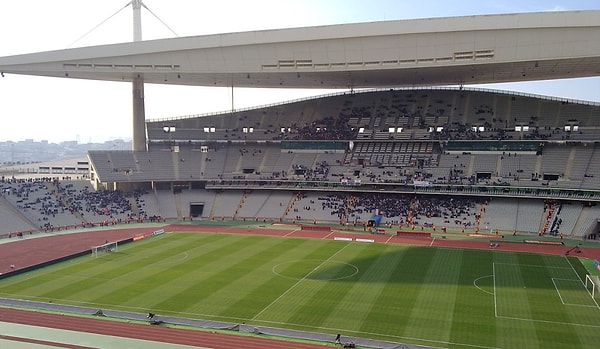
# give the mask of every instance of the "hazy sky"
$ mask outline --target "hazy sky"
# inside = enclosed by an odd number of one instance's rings
[[[193,0],[144,0],[145,5],[180,37],[187,36],[267,29],[389,20],[482,14],[571,10],[600,9],[600,0],[459,0],[251,0],[223,0],[215,1]],[[127,83],[83,81],[67,79],[24,76],[6,74],[0,81],[0,141],[47,140],[53,142],[78,140],[82,143],[131,138],[131,85]],[[127,0],[0,0],[0,56],[132,41],[132,11]],[[221,88],[145,85],[146,118],[159,118],[231,110],[231,89]],[[600,78],[588,78],[526,83],[487,85],[483,87],[586,100],[600,101]],[[234,108],[242,108],[289,100],[329,92],[321,90],[266,90],[234,89]],[[142,9],[143,40],[173,37],[173,33],[146,10]],[[85,35],[100,23],[98,28]]]

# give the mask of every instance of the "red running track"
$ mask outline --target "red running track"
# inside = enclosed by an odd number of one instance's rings
[[[191,330],[146,324],[132,323],[127,323],[102,319],[79,317],[13,309],[9,308],[0,308],[0,321],[35,326],[105,335],[135,339],[215,349],[254,349],[258,348],[271,349],[312,349],[323,348],[323,345],[303,343],[263,338],[252,336],[233,335],[199,330]],[[40,341],[57,347],[70,348],[90,348],[62,343]],[[4,339],[23,342],[32,342],[26,338],[5,337]]]

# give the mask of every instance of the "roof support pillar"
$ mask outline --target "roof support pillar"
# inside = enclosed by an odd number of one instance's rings
[[[144,84],[143,76],[138,75],[133,81],[132,85],[133,101],[133,137],[132,146],[134,151],[147,151],[145,124]],[[131,2],[133,10],[133,41],[136,42],[142,41],[141,14],[142,0],[132,0]]]
[[[134,79],[132,84],[133,104],[133,137],[132,146],[134,151],[147,151],[145,124],[145,115],[144,92],[144,82],[142,77],[139,76]]]

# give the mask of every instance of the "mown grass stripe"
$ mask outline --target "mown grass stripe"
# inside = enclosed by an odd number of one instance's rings
[[[251,258],[256,248],[260,248],[260,244],[264,242],[264,238],[253,236],[248,236],[238,239],[224,239],[230,243],[213,246],[204,246],[198,250],[187,250],[188,260],[172,267],[165,271],[167,277],[162,276],[163,283],[157,286],[151,291],[139,296],[137,301],[146,303],[149,308],[172,313],[186,312],[200,302],[204,302],[206,298],[213,294],[217,293],[231,281],[223,277],[229,275],[234,277],[242,272],[235,268],[246,258]],[[273,245],[277,241],[272,241]]]
[[[394,273],[402,259],[405,249],[398,246],[389,246],[383,250],[372,245],[367,245],[360,254],[360,258],[353,256],[354,262],[359,266],[361,271],[357,280],[343,285],[345,292],[331,312],[324,320],[321,325],[327,327],[352,329],[354,331],[364,332],[379,331],[381,330],[372,326],[373,321],[379,324],[389,321],[393,322],[397,315],[388,305],[393,302],[394,294],[386,293],[387,285],[397,282]]]
[[[352,243],[343,243],[345,247],[342,252],[337,253],[331,258],[327,264],[321,266],[320,272],[332,280],[320,279],[312,281],[308,280],[306,285],[300,288],[296,294],[291,295],[298,298],[293,303],[294,311],[289,313],[286,321],[293,323],[299,323],[308,324],[318,327],[322,326],[327,327],[332,326],[326,322],[327,318],[337,316],[336,308],[339,308],[339,303],[343,301],[348,295],[352,287],[360,282],[360,277],[364,274],[367,267],[360,257],[365,258],[368,245]],[[338,322],[345,322],[349,317],[347,313],[338,318]],[[340,266],[347,266],[351,264],[349,268],[340,268]],[[346,312],[351,312],[350,308],[346,308]],[[352,275],[356,269],[357,274]],[[345,276],[352,276],[346,279]],[[313,291],[318,288],[318,292]],[[276,312],[274,316],[279,316]]]
[[[260,258],[261,264],[256,267],[261,269],[259,280],[254,277],[254,273],[250,276],[240,280],[232,285],[232,292],[236,294],[235,301],[228,304],[228,307],[224,307],[220,313],[249,319],[256,318],[257,314],[256,309],[265,309],[299,280],[285,277],[278,272],[290,272],[289,268],[283,268],[277,272],[277,267],[286,265],[293,266],[296,262],[305,260],[310,261],[311,265],[322,263],[324,259],[330,256],[336,246],[318,241],[308,240],[304,243],[298,245],[297,242],[293,248],[289,248],[280,249],[278,255],[273,255],[273,251],[264,251],[269,258]],[[304,273],[300,278],[307,276]],[[251,283],[248,279],[253,279]]]
[[[496,321],[493,309],[494,296],[481,290],[475,286],[475,281],[478,280],[478,286],[489,289],[493,293],[492,262],[496,251],[463,250],[459,267],[460,272],[457,284],[460,285],[460,289],[455,295],[455,300],[450,338],[449,342],[472,342],[478,339],[482,345],[491,348],[496,346]],[[482,337],[481,333],[488,333],[487,337]]]
[[[425,276],[418,290],[408,323],[405,330],[407,336],[419,338],[430,338],[434,334],[446,342],[450,337],[455,297],[457,290],[458,278],[460,274],[460,261],[462,254],[462,250],[442,249],[432,250],[431,261],[427,269],[422,270]]]
[[[152,241],[156,244],[162,243],[160,249],[153,248],[162,253],[152,256],[141,254],[127,255],[127,249],[133,247],[125,245],[121,247],[119,252],[102,254],[100,258],[84,257],[77,264],[70,261],[62,263],[48,273],[49,278],[47,282],[36,285],[34,291],[40,297],[44,297],[49,299],[62,298],[78,299],[77,293],[81,290],[85,290],[106,282],[118,283],[118,278],[123,278],[127,284],[137,280],[131,275],[156,261],[162,261],[175,253],[174,248],[178,250],[187,242],[174,239],[166,239],[161,236]],[[142,244],[135,246],[141,249],[152,248],[152,244]],[[82,297],[89,299],[90,294],[88,290]],[[195,239],[189,241],[201,242]]]
[[[498,329],[496,332],[496,341],[500,347],[505,347],[509,342],[513,342],[513,338],[519,338],[519,342],[526,348],[535,348],[540,340],[537,336],[534,322],[524,321],[520,319],[531,319],[531,312],[526,287],[520,263],[528,266],[533,265],[537,265],[536,262],[539,258],[535,256],[516,254],[499,254],[502,259],[502,263],[495,265],[496,297],[498,307],[497,314],[500,317],[497,319]],[[507,342],[510,337],[512,338]]]
[[[106,303],[111,304],[111,299],[117,298],[129,306],[145,307],[149,305],[150,300],[164,297],[161,295],[155,296],[158,289],[184,273],[182,265],[186,266],[193,265],[193,261],[189,259],[189,251],[196,249],[205,249],[209,246],[214,249],[224,249],[235,241],[218,236],[198,239],[191,236],[180,235],[171,237],[168,244],[161,245],[151,244],[140,246],[139,253],[128,255],[126,249],[121,255],[111,254],[115,259],[105,261],[108,267],[105,271],[97,274],[96,278],[105,278],[109,280],[104,288],[96,287],[91,287],[92,295],[86,294],[86,290],[80,287],[81,282],[70,286],[64,297],[75,299],[87,298],[98,304]],[[162,282],[155,282],[159,278]]]
[[[315,303],[310,303],[314,296],[319,294],[321,299],[330,299],[328,291],[324,290],[329,281],[318,278],[314,278],[315,272],[318,268],[327,268],[327,264],[336,259],[340,251],[344,250],[349,246],[349,242],[342,242],[322,241],[323,245],[313,253],[309,254],[305,260],[307,263],[299,260],[298,263],[290,263],[288,267],[282,272],[291,275],[297,275],[298,277],[293,284],[282,293],[275,297],[254,315],[253,320],[295,323],[302,323],[315,324],[309,319],[322,316],[322,309]],[[309,318],[302,322],[297,322],[295,317],[300,316]],[[311,307],[311,311],[306,309]]]
[[[263,265],[270,260],[263,255],[273,256],[273,251],[285,251],[287,242],[282,239],[271,239],[262,237],[251,244],[238,244],[238,249],[230,251],[227,255],[223,254],[219,259],[214,259],[211,263],[213,267],[207,266],[212,272],[190,288],[192,292],[194,287],[198,289],[193,301],[188,302],[188,308],[179,310],[191,313],[199,313],[217,316],[237,301],[246,297],[247,292],[258,285],[262,285],[272,277],[269,268]],[[182,301],[177,297],[173,297],[168,301],[177,302]],[[225,312],[225,316],[234,317],[239,315]],[[156,306],[161,308],[165,306],[160,304]]]

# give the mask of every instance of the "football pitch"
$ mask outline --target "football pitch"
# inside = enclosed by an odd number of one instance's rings
[[[454,249],[359,242],[208,233],[169,233],[120,246],[116,252],[85,256],[5,279],[0,281],[0,296],[99,308],[140,312],[286,328],[448,348],[596,348],[600,346],[600,307],[584,285],[586,271],[577,258],[571,257],[485,250]]]

